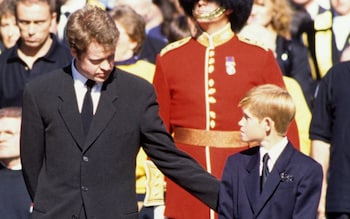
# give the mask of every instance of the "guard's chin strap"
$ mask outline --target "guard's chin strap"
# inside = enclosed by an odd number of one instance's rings
[[[197,19],[202,19],[213,20],[220,17],[221,15],[225,13],[226,9],[221,7],[218,7],[218,8],[210,12],[203,14],[197,14],[193,13],[194,18]]]

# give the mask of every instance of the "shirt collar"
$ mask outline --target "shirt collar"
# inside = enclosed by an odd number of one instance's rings
[[[75,59],[73,59],[72,62],[71,66],[72,74],[74,82],[74,84],[78,84],[80,86],[85,87],[85,84],[88,79],[88,78],[84,76],[76,69],[75,64]],[[94,87],[98,90],[101,90],[102,84],[104,83],[98,82],[97,81]]]
[[[76,83],[82,86],[86,85],[85,84],[88,79],[89,78],[87,78],[78,72],[78,71],[75,66],[75,59],[73,59],[72,62],[71,66],[72,70],[72,74],[74,81],[75,85]]]
[[[270,158],[269,163],[269,165],[270,173],[275,163],[279,157],[283,150],[284,150],[288,143],[288,141],[287,137],[284,137],[282,140],[268,150],[266,148],[262,147],[260,147],[260,162],[262,162],[263,155],[266,153],[268,153]]]
[[[60,46],[57,38],[54,34],[50,33],[50,38],[52,39],[52,43],[48,52],[42,57],[40,58],[43,58],[51,62],[55,62],[56,61],[54,55],[53,57],[54,52],[57,48],[56,47]],[[16,43],[11,49],[9,57],[9,60],[16,60],[20,59],[20,58],[17,51],[20,47],[21,42],[21,38],[19,38]]]
[[[114,63],[116,66],[123,65],[128,65],[135,64],[139,59],[140,58],[136,55],[134,55],[134,56],[126,60],[119,61],[115,61]]]

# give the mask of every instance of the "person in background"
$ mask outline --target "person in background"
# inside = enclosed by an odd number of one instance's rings
[[[308,59],[308,51],[301,41],[291,38],[291,32],[292,10],[288,0],[255,0],[253,6],[252,11],[245,27],[241,30],[240,34],[244,36],[262,43],[273,51],[283,74],[283,75],[294,78],[298,82],[302,89],[306,100],[310,109],[311,109],[313,99],[317,83],[312,78],[311,70]]]
[[[145,60],[140,59],[139,55],[146,36],[145,29],[145,22],[142,16],[138,14],[129,5],[122,5],[118,6],[115,6],[109,13],[113,19],[120,33],[116,48],[114,62],[116,67],[125,71],[143,78],[152,83],[155,69],[155,65]],[[163,218],[164,206],[164,176],[154,165],[151,161],[147,159],[147,155],[141,147],[137,156],[136,171],[136,190],[138,197],[138,201],[140,212],[139,219]]]
[[[128,5],[131,7],[139,14],[143,17],[145,21],[145,25],[146,37],[141,50],[140,55],[140,59],[143,59],[154,64],[157,56],[161,50],[167,43],[165,37],[161,32],[161,26],[163,19],[162,13],[159,7],[150,0],[115,0],[115,6],[122,5]]]
[[[241,139],[246,142],[255,141],[260,145],[230,156],[227,160],[222,177],[219,199],[219,219],[252,218],[261,219],[316,218],[317,208],[322,186],[322,168],[319,163],[295,149],[286,136],[290,124],[296,112],[296,108],[292,98],[286,90],[275,85],[267,84],[254,87],[244,95],[239,104],[242,109],[242,117],[239,122]]]
[[[245,0],[214,0],[210,1],[202,0],[179,0],[185,13],[193,19],[197,28],[195,35],[172,43],[163,49],[157,59],[154,83],[160,108],[160,114],[169,132],[173,134],[175,142],[178,148],[187,152],[199,162],[209,172],[218,178],[221,177],[225,161],[228,156],[249,147],[247,143],[240,141],[238,122],[240,118],[240,112],[237,106],[240,98],[248,90],[254,86],[269,83],[284,86],[281,72],[277,62],[270,50],[240,37],[236,34],[243,26],[249,16],[253,2]],[[191,219],[196,218],[206,219],[215,217],[215,213],[170,181],[167,181],[165,216],[169,218]],[[295,122],[293,122],[289,136],[294,145],[299,149],[299,140]]]
[[[312,151],[311,156],[322,165],[324,174],[322,192],[318,210],[318,219],[346,219],[350,218],[350,203],[347,198],[350,196],[350,186],[349,182],[350,176],[350,162],[349,158],[350,154],[349,145],[350,137],[349,133],[350,119],[349,113],[350,105],[348,96],[350,91],[349,87],[350,77],[350,61],[335,64],[320,81],[319,90],[315,100],[315,104],[312,113],[312,119],[310,129],[310,138],[312,142]]]
[[[19,29],[16,23],[15,12],[15,10],[16,0],[6,0],[0,3],[0,54],[5,50],[15,45],[16,42],[20,36]]]
[[[151,0],[116,0],[117,4],[115,5],[128,5],[131,7],[139,14],[144,18],[145,22],[145,30],[148,36],[151,36],[162,41],[166,42],[166,40],[164,36],[161,31],[161,25],[164,20],[164,18],[161,10],[158,5],[157,5]]]
[[[20,31],[20,37],[15,46],[7,50],[0,55],[0,107],[13,106],[21,106],[24,87],[27,82],[44,74],[50,71],[64,66],[70,64],[71,58],[69,48],[59,42],[56,36],[50,32],[52,22],[56,22],[56,13],[55,2],[50,0],[17,0],[16,9],[16,21]]]
[[[291,34],[292,38],[299,39],[303,38],[302,33],[308,30],[304,29],[309,27],[310,23],[312,23],[316,16],[325,12],[329,10],[330,4],[328,0],[324,1],[328,4],[324,4],[322,1],[316,0],[289,0],[294,12],[293,15],[292,23],[291,28]]]
[[[138,210],[135,181],[136,157],[141,146],[148,156],[164,174],[211,208],[216,210],[219,190],[219,181],[202,168],[196,161],[176,147],[171,136],[167,131],[159,115],[159,109],[153,85],[144,79],[116,68],[114,64],[115,51],[119,33],[114,21],[107,12],[99,7],[87,5],[71,14],[68,21],[66,35],[73,59],[70,65],[40,77],[28,83],[24,92],[21,135],[21,158],[24,178],[29,192],[34,204],[32,219],[73,218],[85,219],[98,218],[138,219]]]
[[[68,18],[70,14],[79,9],[83,7],[87,4],[87,0],[57,0],[57,6],[56,10],[57,16],[57,21],[56,34],[58,38],[61,42],[66,42],[64,38],[65,34],[65,29]]]
[[[348,25],[350,21],[350,1],[346,0],[330,0],[331,9],[317,15],[312,22],[310,22],[304,29],[303,36],[304,43],[308,48],[313,65],[312,68],[314,68],[313,75],[314,79],[318,81],[324,77],[330,68],[337,63],[348,60],[350,60],[350,26]]]
[[[0,195],[0,211],[1,219],[30,219],[31,204],[31,200],[24,181],[21,168],[20,151],[20,139],[21,117],[21,108],[16,107],[0,108]]]

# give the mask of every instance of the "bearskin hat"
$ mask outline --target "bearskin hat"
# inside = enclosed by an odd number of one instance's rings
[[[253,0],[207,0],[210,1],[214,1],[218,3],[219,5],[227,10],[231,10],[233,12],[229,15],[229,19],[231,24],[231,28],[234,32],[238,32],[245,24],[250,14],[252,8],[253,2]],[[179,0],[180,4],[184,10],[186,14],[190,17],[193,17],[192,10],[193,12],[194,5],[199,1],[197,0]]]

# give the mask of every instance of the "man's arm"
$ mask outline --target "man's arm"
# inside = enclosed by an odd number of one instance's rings
[[[26,88],[23,99],[22,116],[22,122],[20,144],[20,150],[22,166],[22,169],[26,185],[32,199],[33,201],[34,198],[40,171],[44,157],[44,133],[43,122],[41,121],[41,117],[34,98]]]
[[[212,209],[217,210],[217,203],[220,183],[216,178],[201,167],[200,164],[187,154],[181,150],[177,149],[172,138],[166,129],[158,113],[159,109],[156,100],[155,92],[150,89],[145,89],[144,94],[147,100],[144,100],[145,106],[143,118],[141,122],[142,142],[143,147],[146,153],[164,175],[196,197]]]
[[[326,201],[327,181],[327,174],[329,165],[330,149],[330,144],[320,140],[312,140],[311,143],[311,157],[321,164],[323,171],[323,180],[321,194],[320,200],[318,208],[318,218],[320,219],[324,219],[325,217],[325,205]]]

